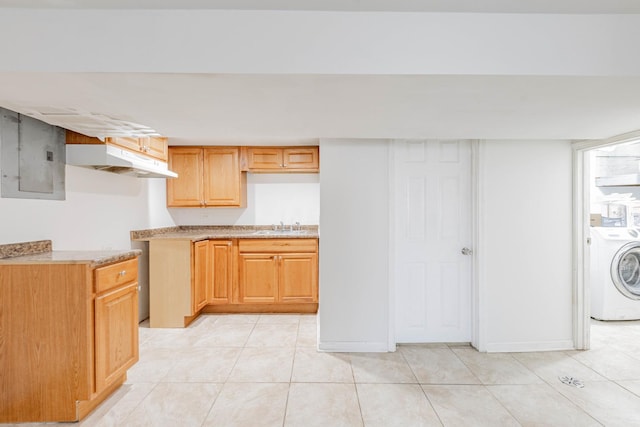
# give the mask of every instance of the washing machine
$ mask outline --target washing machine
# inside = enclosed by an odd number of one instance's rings
[[[591,292],[591,317],[600,320],[640,320],[640,232],[634,228],[591,227],[591,248],[590,252],[591,274],[590,280]]]

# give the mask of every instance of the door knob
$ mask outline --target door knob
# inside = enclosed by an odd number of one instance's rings
[[[472,255],[473,253],[474,252],[470,249],[466,247],[464,247],[463,249],[462,247],[461,253],[464,255]]]

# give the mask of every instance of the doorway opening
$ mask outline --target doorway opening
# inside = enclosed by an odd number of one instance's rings
[[[575,204],[574,253],[575,269],[574,344],[577,349],[590,349],[592,341],[600,343],[608,342],[607,336],[613,337],[625,333],[621,328],[640,326],[640,134],[636,132],[607,140],[574,144]]]

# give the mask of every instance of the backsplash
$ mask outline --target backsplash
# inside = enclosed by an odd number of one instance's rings
[[[279,224],[281,220],[288,225],[298,222],[304,225],[317,225],[319,221],[320,187],[318,174],[258,174],[248,173],[247,178],[247,206],[243,208],[169,208],[168,211],[176,225],[264,225]]]

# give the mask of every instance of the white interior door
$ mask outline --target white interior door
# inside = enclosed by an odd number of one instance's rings
[[[401,343],[438,342],[471,342],[471,275],[472,255],[463,255],[463,248],[471,249],[471,142],[467,140],[442,140],[410,141],[394,141],[394,187],[393,195],[395,211],[395,284],[396,342]]]

